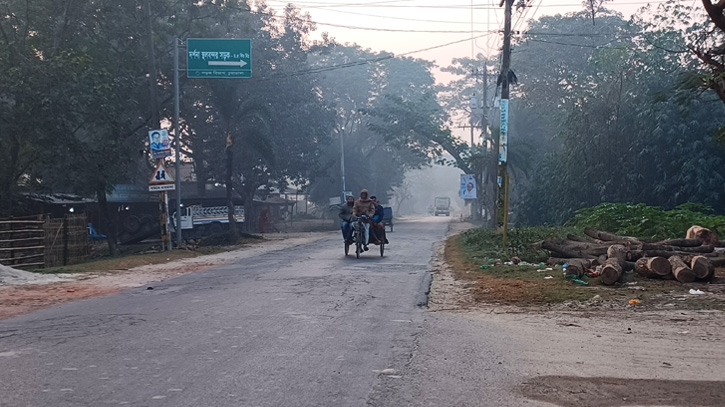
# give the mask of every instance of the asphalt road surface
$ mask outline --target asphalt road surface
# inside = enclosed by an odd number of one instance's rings
[[[341,238],[336,234],[317,242],[246,259],[234,264],[155,283],[152,291],[143,286],[114,295],[71,303],[0,322],[0,406],[94,406],[117,405],[150,406],[328,406],[400,405],[394,390],[416,345],[416,338],[426,328],[425,309],[421,307],[429,281],[429,265],[434,245],[444,238],[450,218],[430,217],[396,225],[384,258],[374,245],[358,259],[343,255]]]
[[[721,312],[708,310],[640,312],[634,307],[614,314],[605,309],[501,310],[494,304],[477,311],[433,311],[423,306],[429,279],[433,249],[445,237],[450,218],[428,217],[397,224],[384,258],[372,249],[359,259],[343,256],[341,237],[335,234],[320,241],[241,260],[237,263],[179,277],[105,297],[74,302],[0,322],[0,407],[50,406],[251,407],[257,406],[478,407],[581,407],[640,406],[721,407],[725,376],[725,331]],[[447,289],[440,278],[434,285],[437,295]]]

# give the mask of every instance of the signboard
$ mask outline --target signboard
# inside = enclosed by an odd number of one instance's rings
[[[163,184],[149,185],[148,190],[151,192],[155,192],[166,191],[175,190],[175,184],[171,183],[173,184]]]
[[[156,130],[152,130],[148,132],[149,136],[149,140],[151,153],[153,159],[162,159],[168,157],[172,155],[168,133],[167,129],[160,129]]]
[[[189,38],[187,42],[187,77],[192,78],[250,78],[252,73],[251,44],[251,39],[195,39]]]
[[[459,194],[462,199],[477,199],[477,192],[475,176],[472,174],[461,174],[460,179],[460,187]]]
[[[153,173],[149,181],[149,185],[174,184],[175,181],[173,175],[168,172],[164,167],[163,163],[159,163]]]
[[[499,152],[499,156],[498,158],[499,162],[503,163],[507,162],[507,137],[508,127],[509,99],[502,99],[500,102],[500,131]]]

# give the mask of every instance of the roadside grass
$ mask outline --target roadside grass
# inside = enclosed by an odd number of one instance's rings
[[[473,250],[464,243],[465,238],[460,235],[449,237],[445,246],[445,255],[446,261],[452,268],[455,278],[473,283],[468,287],[472,290],[473,299],[478,302],[529,305],[564,302],[574,300],[583,301],[597,295],[586,289],[582,290],[582,286],[574,286],[572,282],[563,279],[561,267],[550,267],[553,270],[545,270],[550,266],[530,266],[496,265],[486,269],[481,269],[481,264],[478,260],[482,258],[491,259],[496,250],[488,249],[481,251]],[[551,275],[551,279],[544,278]]]
[[[638,300],[637,308],[702,309],[714,309],[725,310],[725,285],[706,285],[701,283],[683,284],[673,280],[654,280],[644,279],[634,274],[627,274],[621,283],[614,286],[603,286],[597,278],[583,278],[589,285],[581,285],[564,278],[561,266],[549,266],[541,264],[549,256],[545,251],[534,249],[531,245],[548,237],[565,237],[567,233],[579,234],[581,229],[557,227],[553,228],[537,227],[512,229],[507,247],[503,247],[501,234],[489,229],[473,229],[447,239],[445,246],[445,258],[457,279],[471,282],[468,286],[475,301],[485,303],[499,303],[517,305],[551,305],[563,303],[589,304],[594,297],[598,295],[597,305],[608,304],[618,306],[630,306],[629,300]],[[535,265],[510,265],[502,264],[516,256]],[[689,294],[689,288],[703,289],[709,292],[707,296],[694,296]],[[725,277],[725,270],[718,269],[716,276]],[[490,266],[500,259],[501,264]]]
[[[75,264],[48,268],[34,271],[43,274],[57,274],[62,273],[67,274],[102,272],[109,272],[125,270],[144,265],[160,264],[198,256],[202,254],[194,251],[180,250],[173,250],[175,251],[138,254],[128,254],[117,257],[113,257],[97,259]]]
[[[127,270],[136,267],[147,265],[163,264],[189,258],[236,250],[242,248],[252,242],[259,241],[258,237],[247,239],[241,239],[237,244],[227,245],[201,246],[186,250],[158,251],[158,245],[136,245],[125,250],[121,255],[114,257],[107,255],[101,255],[81,263],[36,270],[32,271],[42,274],[52,274],[103,273]]]

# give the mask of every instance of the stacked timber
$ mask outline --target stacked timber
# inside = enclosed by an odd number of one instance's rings
[[[561,264],[568,263],[565,274],[579,277],[594,270],[599,270],[599,276],[603,284],[610,285],[617,283],[625,272],[633,270],[642,277],[673,279],[685,283],[696,281],[709,281],[714,275],[714,267],[725,266],[725,259],[716,257],[715,246],[722,246],[716,235],[705,228],[693,226],[688,233],[687,238],[667,240],[653,243],[627,236],[621,236],[587,227],[583,232],[591,239],[569,234],[566,239],[548,239],[539,243],[540,247],[550,252],[549,264]]]

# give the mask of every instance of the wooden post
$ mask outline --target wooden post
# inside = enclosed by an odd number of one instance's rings
[[[9,243],[9,248],[14,248],[14,244],[13,240],[14,236],[13,229],[13,223],[14,222],[9,222],[9,231],[10,229],[9,238],[10,242]],[[10,255],[10,264],[13,265],[15,264],[14,257],[14,252],[15,251],[11,250],[9,251]],[[12,221],[13,217],[11,215],[10,220]]]
[[[69,238],[68,227],[68,216],[64,215],[61,225],[62,231],[61,235],[62,243],[62,257],[64,266],[68,264],[68,242]]]
[[[167,197],[166,191],[162,191],[159,195],[160,222],[160,230],[162,245],[162,250],[168,250],[167,247],[169,239],[167,228],[167,220],[166,201]]]

